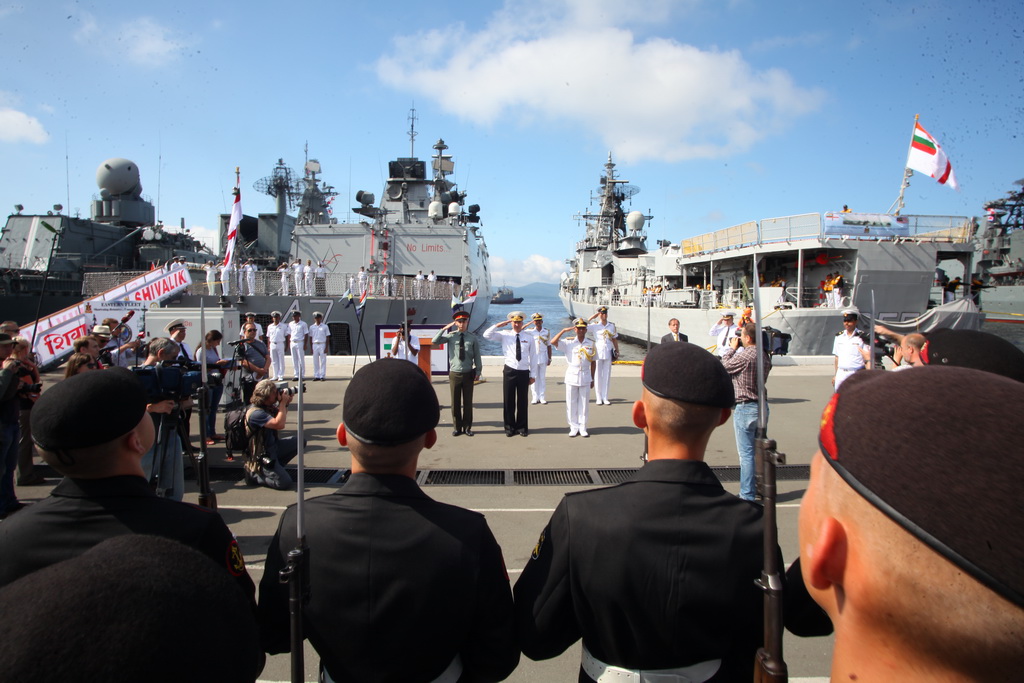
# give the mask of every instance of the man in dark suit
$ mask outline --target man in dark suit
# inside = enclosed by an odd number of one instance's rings
[[[674,342],[688,342],[688,336],[679,332],[679,321],[675,318],[671,318],[668,324],[670,332],[661,338],[661,343]]]
[[[500,549],[482,514],[431,500],[415,483],[419,452],[434,445],[440,405],[430,381],[414,364],[384,358],[358,370],[345,392],[339,442],[351,451],[351,477],[339,491],[304,502],[305,533],[309,549],[310,601],[304,610],[304,632],[320,657],[326,681],[499,681],[508,676],[518,664],[512,596]],[[264,577],[260,585],[259,617],[265,651],[276,653],[290,650],[288,588],[278,578],[295,538],[296,508],[292,505],[284,514],[267,554]]]
[[[617,486],[566,495],[556,509],[515,586],[517,629],[523,653],[534,660],[558,656],[578,639],[583,639],[580,681],[639,680],[640,670],[659,680],[718,681],[749,680],[762,631],[763,595],[753,582],[761,574],[763,551],[762,508],[727,493],[702,459],[712,432],[729,419],[734,400],[733,383],[717,358],[694,344],[657,345],[644,360],[642,398],[633,405],[633,422],[647,433],[649,460],[631,479]]]

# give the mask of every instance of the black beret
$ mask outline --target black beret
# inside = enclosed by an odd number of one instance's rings
[[[1020,606],[1024,606],[1024,507],[1018,484],[1024,477],[1024,461],[1015,450],[1024,440],[1024,387],[1019,382],[984,371],[952,367],[923,367],[900,372],[862,371],[845,380],[822,414],[819,444],[826,460],[856,492],[916,538],[1002,596]],[[962,402],[955,399],[967,390],[985,400]]]
[[[641,378],[644,387],[658,397],[696,404],[730,409],[735,403],[735,396],[732,382],[728,373],[718,358],[699,346],[686,342],[675,344],[659,344],[647,355],[642,368]]]
[[[0,589],[0,611],[19,617],[0,620],[0,668],[7,681],[138,681],[165,682],[213,680],[238,683],[255,680],[265,662],[259,646],[259,631],[251,603],[233,577],[202,553],[171,539],[125,533],[105,541],[78,556],[28,574]],[[190,642],[188,656],[154,657],[154,648],[177,641],[184,632],[195,638]]]
[[[990,333],[972,330],[955,330],[944,328],[926,334],[926,341],[921,353],[923,363],[932,366],[953,366],[971,368],[1002,375],[1024,383],[1024,352],[1009,341]]]
[[[349,435],[364,443],[385,446],[392,446],[406,443],[426,433],[438,425],[440,414],[438,399],[430,382],[417,365],[401,359],[382,359],[365,366],[355,373],[344,395],[343,408],[343,422]]]
[[[127,368],[111,368],[99,371],[86,372],[61,381],[43,393],[31,412],[31,429],[33,441],[42,449],[52,451],[91,447],[112,441],[134,429],[139,423],[146,411],[147,397],[141,381]]]

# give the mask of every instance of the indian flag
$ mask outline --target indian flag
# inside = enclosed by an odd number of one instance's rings
[[[959,188],[950,161],[939,144],[919,123],[915,122],[915,128],[906,165],[909,169],[928,175],[941,184],[947,184],[955,190]]]

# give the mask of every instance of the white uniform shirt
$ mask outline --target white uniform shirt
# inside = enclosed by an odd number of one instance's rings
[[[857,370],[865,367],[865,362],[861,353],[862,349],[869,349],[868,345],[860,333],[856,332],[848,335],[845,330],[835,337],[832,354],[838,358],[838,368],[842,370]]]
[[[272,323],[267,328],[267,338],[270,343],[283,344],[288,333],[288,328],[286,324],[282,323],[278,324]]]
[[[323,266],[319,266],[314,269],[314,277],[321,279],[325,278],[326,274],[326,270]]]
[[[418,363],[417,355],[410,353],[410,349],[415,350],[418,355],[421,347],[417,337],[414,332],[409,339],[408,345],[404,340],[396,344],[392,349],[392,354],[394,358],[407,360],[413,363]]]
[[[308,325],[300,319],[299,321],[292,321],[288,323],[288,335],[290,336],[292,345],[303,345],[305,338],[309,333]]]
[[[735,333],[738,328],[736,324],[728,325],[721,323],[716,323],[709,331],[709,335],[717,337],[717,343],[718,347],[715,352],[719,357],[729,346],[729,340]]]
[[[203,267],[206,272],[206,279],[207,283],[212,283],[216,281],[217,277],[217,267],[212,262],[208,262]]]
[[[595,339],[594,346],[596,351],[598,360],[603,360],[610,359],[614,347],[611,339],[618,337],[614,323],[609,322],[602,324],[599,320],[588,324],[588,329]]]
[[[548,359],[548,355],[549,341],[551,337],[550,332],[547,328],[543,327],[538,331],[534,325],[529,328],[524,328],[524,332],[533,337],[533,354],[534,363],[538,365],[547,363]]]
[[[326,343],[331,333],[330,332],[326,323],[315,324],[309,326],[309,333],[312,343]]]
[[[520,360],[516,360],[516,341],[517,333],[511,329],[497,330],[497,324],[487,329],[483,334],[484,339],[501,342],[505,366],[518,370],[530,370],[531,366],[533,338],[524,331],[517,334],[520,339]]]
[[[565,376],[565,384],[572,386],[588,387],[592,381],[591,363],[596,357],[595,343],[586,336],[581,343],[574,334],[571,338],[563,338],[558,341],[557,348],[565,354],[568,363]]]

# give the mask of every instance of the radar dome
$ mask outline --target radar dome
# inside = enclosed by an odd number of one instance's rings
[[[443,206],[441,202],[436,200],[431,202],[428,206],[428,217],[432,219],[438,220],[443,218]]]
[[[639,211],[630,211],[626,218],[626,223],[627,227],[630,232],[636,232],[642,229],[645,223],[645,217],[643,213]]]
[[[140,175],[137,165],[132,161],[121,158],[111,158],[100,164],[96,172],[96,181],[103,197],[130,194],[136,195],[141,193]]]
[[[449,204],[448,211],[449,215],[453,216],[460,214],[461,208],[458,202],[453,201]]]

